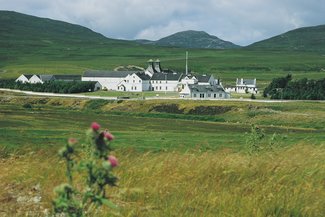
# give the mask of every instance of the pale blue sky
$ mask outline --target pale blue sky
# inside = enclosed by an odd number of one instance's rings
[[[324,0],[149,0],[31,0],[0,0],[0,10],[11,10],[32,15],[60,20],[85,26],[108,37],[124,39],[135,39],[139,38],[155,40],[180,31],[191,29],[205,31],[222,39],[233,42],[240,45],[245,45],[274,36],[299,27],[310,26],[325,24],[325,5]]]

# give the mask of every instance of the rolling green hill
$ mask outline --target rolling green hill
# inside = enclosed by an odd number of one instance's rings
[[[182,31],[160,39],[156,41],[142,40],[137,40],[137,42],[144,44],[150,44],[154,45],[174,47],[193,48],[197,48],[220,49],[224,49],[237,48],[241,47],[230,42],[222,40],[215,36],[209,34],[203,31],[199,31],[189,30],[187,31]]]
[[[247,47],[248,48],[252,49],[275,50],[303,51],[324,52],[325,50],[325,25],[319,25],[319,26],[299,28],[271,38],[253,44]]]
[[[305,77],[318,79],[324,77],[323,69],[325,69],[324,54],[316,52],[305,52],[285,50],[274,51],[261,49],[192,49],[139,44],[133,41],[109,39],[84,27],[63,22],[6,11],[0,11],[0,79],[9,78],[17,78],[21,73],[34,74],[82,74],[86,69],[112,70],[119,66],[135,65],[145,67],[148,59],[160,59],[163,67],[182,72],[185,70],[185,51],[189,51],[189,69],[197,73],[206,74],[213,74],[223,80],[226,85],[235,83],[236,77],[257,78],[259,86],[266,86],[273,78],[282,76],[291,72],[296,79]]]

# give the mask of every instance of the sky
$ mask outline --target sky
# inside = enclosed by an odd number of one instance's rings
[[[325,5],[324,0],[0,0],[0,10],[7,10],[14,11],[36,16],[50,18],[84,26],[89,28],[110,38],[126,39],[130,40],[137,39],[143,39],[156,40],[169,35],[180,31],[191,30],[203,31],[227,41],[243,46],[278,35],[296,28],[308,26],[312,26],[325,24]]]

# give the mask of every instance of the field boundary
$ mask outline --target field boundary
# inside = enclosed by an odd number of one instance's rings
[[[124,99],[120,99],[117,97],[92,96],[90,96],[79,94],[71,94],[49,93],[41,92],[25,91],[12,89],[0,88],[0,91],[6,91],[10,92],[21,93],[29,95],[56,97],[77,98],[92,99],[115,100],[168,100],[183,100],[204,101],[228,101],[249,102],[254,102],[275,103],[280,103],[301,102],[320,102],[325,103],[325,100],[274,100],[268,99],[264,100],[252,99],[236,99],[232,98],[228,99],[202,99],[184,98],[162,97],[152,97],[138,98]]]

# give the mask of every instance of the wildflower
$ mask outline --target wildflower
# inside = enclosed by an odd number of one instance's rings
[[[112,167],[114,167],[118,166],[118,161],[116,157],[112,155],[111,154],[108,158],[108,160]]]
[[[104,136],[107,140],[112,141],[114,138],[114,136],[110,133],[107,131],[105,131],[104,134]]]
[[[100,129],[100,125],[96,122],[94,122],[91,124],[91,127],[94,131],[98,131]]]
[[[71,145],[73,145],[77,143],[79,141],[75,138],[69,138],[68,140],[68,144]]]

